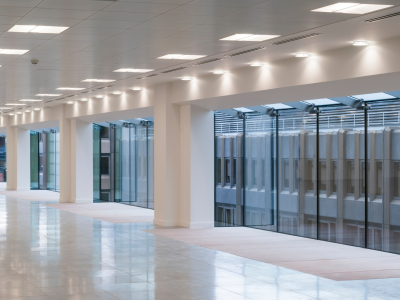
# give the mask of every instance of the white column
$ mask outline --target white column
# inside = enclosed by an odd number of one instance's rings
[[[7,158],[7,190],[16,190],[23,191],[30,190],[30,130],[20,128],[13,126],[7,126],[6,132],[7,138],[6,148]]]
[[[180,226],[191,228],[197,228],[214,227],[214,112],[192,105],[185,105],[180,107],[180,131],[181,137],[180,141],[181,173],[181,192],[180,196],[181,204],[181,211]]]
[[[93,203],[93,125],[77,119],[60,118],[60,202],[81,203]]]
[[[214,227],[214,117],[213,112],[191,105],[180,106],[172,103],[170,84],[160,84],[155,89],[155,103],[154,107],[155,125],[154,151],[155,163],[155,213],[154,224],[165,226],[181,226],[191,228]]]
[[[179,226],[180,210],[180,181],[180,141],[179,132],[180,106],[171,103],[171,84],[160,84],[155,87],[154,114],[154,186],[154,207],[155,213],[154,220],[154,224],[165,226]]]

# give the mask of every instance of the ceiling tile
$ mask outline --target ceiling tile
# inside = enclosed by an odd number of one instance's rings
[[[1,6],[0,13],[1,16],[9,16],[14,17],[12,16],[21,17],[27,14],[31,9],[32,8],[16,7],[9,7]]]
[[[123,2],[118,2],[104,9],[104,11],[121,12],[139,12],[159,14],[164,13],[173,9],[177,7],[179,7],[180,6],[175,4],[151,3],[143,3]]]
[[[48,18],[59,19],[57,18],[66,19],[85,19],[91,16],[97,12],[98,11],[79,10],[57,9],[34,8],[31,12],[26,15],[27,18]],[[44,25],[42,24],[37,24],[40,25]]]
[[[86,10],[102,10],[114,2],[112,1],[104,1],[82,0],[67,0],[69,1],[61,0],[46,0],[41,2],[38,6],[39,8],[60,9]]]
[[[224,16],[238,11],[243,8],[237,7],[229,7],[219,6],[193,5],[187,4],[189,5],[184,5],[177,8],[170,12],[173,14],[186,15],[200,15],[216,17]]]
[[[89,18],[90,20],[94,20],[115,21],[122,21],[139,22],[143,22],[157,16],[157,14],[147,13],[140,13],[118,12],[109,12],[101,11],[94,15]]]
[[[22,7],[35,7],[43,0],[1,0],[0,3],[0,7],[5,6]]]
[[[85,20],[79,23],[76,27],[79,28],[98,28],[123,29],[127,29],[132,27],[141,23],[142,22],[122,21],[111,21],[99,20],[95,20],[89,19],[91,20]]]
[[[19,25],[36,25],[36,24],[44,26],[58,26],[71,27],[77,24],[82,21],[80,19],[76,19],[58,18],[45,18],[23,17],[23,18],[15,22]]]

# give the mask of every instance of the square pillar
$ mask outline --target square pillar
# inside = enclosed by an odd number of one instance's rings
[[[172,100],[172,84],[160,84],[155,89],[155,103],[154,107],[155,127],[154,150],[155,176],[154,207],[155,213],[154,224],[164,226],[180,226],[190,228],[214,227],[214,115],[212,111],[191,105],[182,105],[174,104]]]
[[[69,203],[93,203],[93,125],[77,119],[72,119],[62,118],[60,121],[60,202]]]
[[[7,163],[7,190],[12,190],[25,191],[30,190],[30,130],[20,128],[13,126],[7,126],[6,130],[7,140],[6,146],[7,156],[6,155]]]

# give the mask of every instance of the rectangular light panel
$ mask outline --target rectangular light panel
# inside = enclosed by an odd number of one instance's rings
[[[91,82],[106,83],[113,82],[116,80],[100,79],[87,79],[80,81],[83,82]]]
[[[22,55],[30,51],[31,50],[26,50],[10,49],[0,49],[0,54],[4,54],[17,55]]]
[[[42,97],[51,97],[62,96],[62,94],[38,94],[35,96]]]
[[[112,72],[122,72],[139,73],[144,73],[154,71],[154,69],[131,69],[128,68],[124,69],[119,69]]]
[[[160,57],[157,58],[159,59],[170,59],[187,60],[193,60],[201,58],[206,57],[206,55],[192,55],[174,54],[170,54]]]
[[[281,36],[279,35],[263,35],[245,34],[237,34],[233,35],[219,40],[238,41],[264,41],[272,39]]]
[[[57,90],[83,90],[86,88],[77,88],[65,87],[61,87],[56,89]]]
[[[317,9],[311,11],[320,12],[337,13],[358,14],[364,14],[375,11],[394,6],[392,5],[385,5],[373,4],[351,3],[344,3],[341,2],[334,4]]]
[[[395,99],[397,98],[393,96],[385,93],[374,93],[370,94],[356,95],[351,96],[353,97],[360,100],[370,101],[383,100],[391,99]]]
[[[42,102],[42,100],[34,99],[22,99],[18,101],[25,102]]]
[[[23,106],[27,104],[15,103],[7,103],[4,105],[13,106]]]
[[[48,26],[28,25],[15,25],[15,26],[11,28],[8,32],[22,32],[29,33],[27,32],[40,33],[58,34],[68,29],[70,27],[52,26]]]

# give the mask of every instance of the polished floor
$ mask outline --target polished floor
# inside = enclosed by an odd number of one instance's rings
[[[277,300],[351,299],[356,300],[400,299],[400,279],[394,278],[388,279],[350,281],[336,281],[249,259],[156,235],[145,231],[155,228],[151,223],[139,223],[117,224],[98,220],[47,206],[40,202],[11,199],[0,195],[0,299],[59,300],[104,300],[108,299],[163,300],[179,300],[183,299],[208,300],[268,299]]]

